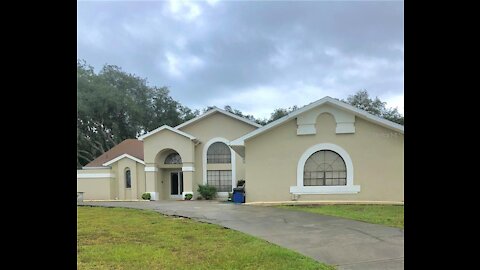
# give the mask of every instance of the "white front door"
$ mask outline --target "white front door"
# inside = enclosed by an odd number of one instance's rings
[[[180,172],[171,172],[170,175],[170,198],[178,199],[182,199],[183,185],[183,172],[179,171]]]

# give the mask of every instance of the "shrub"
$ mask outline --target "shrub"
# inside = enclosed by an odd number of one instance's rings
[[[237,186],[241,186],[245,185],[245,180],[238,180],[237,182]]]
[[[232,192],[228,192],[228,201],[232,201]]]
[[[191,200],[193,196],[192,194],[185,194],[185,200]]]
[[[201,196],[207,200],[211,200],[211,199],[215,198],[216,194],[216,187],[212,186],[207,184],[208,185],[199,185],[197,190],[201,195]]]
[[[151,194],[149,193],[143,193],[142,195],[142,199],[146,200],[150,200],[151,198]]]
[[[197,200],[202,200],[204,198],[200,195],[198,195],[197,198]]]

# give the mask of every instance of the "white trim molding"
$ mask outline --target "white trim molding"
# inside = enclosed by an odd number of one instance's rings
[[[156,167],[145,167],[144,170],[146,172],[157,172],[158,170],[158,168]]]
[[[354,170],[353,163],[348,153],[341,147],[337,145],[329,143],[322,143],[313,146],[309,148],[303,153],[298,162],[297,169],[297,186],[290,186],[290,193],[297,194],[349,194],[356,193],[360,192],[360,185],[353,185],[354,174]],[[347,175],[347,184],[344,186],[304,186],[304,181],[303,177],[304,173],[304,167],[307,160],[310,156],[316,152],[323,150],[330,150],[335,152],[341,156],[344,161],[346,165]]]
[[[321,99],[307,105],[283,117],[276,120],[241,137],[234,140],[230,143],[230,146],[243,146],[245,141],[284,123],[289,120],[297,118],[299,115],[324,104],[329,104],[337,108],[344,110],[364,119],[390,129],[404,135],[404,126],[371,114],[363,110],[357,108],[350,105],[327,96]],[[342,122],[340,120],[339,125],[336,130],[337,133],[351,133],[355,131],[351,121]],[[300,127],[298,131],[300,135],[312,133],[314,127],[310,126]]]
[[[203,172],[202,170],[203,178],[203,185],[207,184],[207,153],[208,149],[213,143],[218,142],[222,142],[226,144],[230,149],[231,154],[231,158],[232,180],[232,191],[236,186],[236,152],[234,151],[229,146],[229,142],[226,138],[216,137],[211,139],[203,146],[202,161],[202,166]]]
[[[173,128],[167,125],[164,125],[143,135],[138,137],[137,139],[141,141],[142,141],[146,138],[155,134],[163,130],[168,130],[178,134],[186,137],[190,139],[191,140],[196,141],[196,137],[193,136],[189,134],[179,130],[175,128]]]
[[[82,167],[82,170],[91,170],[106,169],[111,169],[111,167]]]
[[[114,178],[115,176],[114,174],[110,173],[92,173],[78,174],[77,172],[77,179],[96,178]]]
[[[360,186],[358,185],[354,186],[350,186],[346,185],[348,186],[291,186],[290,189],[290,193],[297,194],[352,194],[359,193],[360,191]]]
[[[145,165],[145,162],[142,160],[132,156],[128,154],[123,154],[107,162],[102,164],[104,166],[108,166],[115,162],[120,160],[124,158],[128,158],[132,160],[142,164]]]
[[[195,168],[191,166],[184,166],[186,167],[182,167],[182,171],[185,172],[194,172],[195,170]]]
[[[342,134],[355,133],[355,116],[352,112],[348,112],[337,107],[333,106],[317,106],[317,107],[303,113],[297,116],[297,135],[307,135],[316,134],[317,131],[315,125],[316,125],[316,121],[319,115],[324,113],[328,113],[332,115],[336,123],[336,134]]]
[[[239,116],[216,107],[215,107],[201,115],[198,116],[175,127],[175,129],[178,129],[184,127],[201,119],[217,112],[221,113],[225,115],[241,121],[256,127],[262,127],[262,125]]]

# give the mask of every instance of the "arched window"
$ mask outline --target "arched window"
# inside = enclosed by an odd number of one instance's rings
[[[182,164],[182,160],[179,154],[175,152],[174,153],[170,153],[166,158],[164,164]]]
[[[346,165],[344,161],[341,156],[337,153],[333,151],[329,150],[322,150],[316,152],[309,157],[306,162],[304,168],[304,186],[343,186],[347,185],[347,174]]]
[[[125,172],[125,178],[126,184],[126,188],[131,188],[131,173],[130,169],[127,169]]]
[[[230,149],[225,143],[221,142],[216,142],[212,144],[211,144],[207,152],[207,162],[208,164],[215,163],[231,163],[231,153]]]

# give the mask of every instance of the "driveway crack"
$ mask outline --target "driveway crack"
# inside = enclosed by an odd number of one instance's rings
[[[347,229],[355,231],[371,237],[376,239],[382,242],[386,241],[385,240],[376,236],[365,232],[354,228],[347,227]]]

